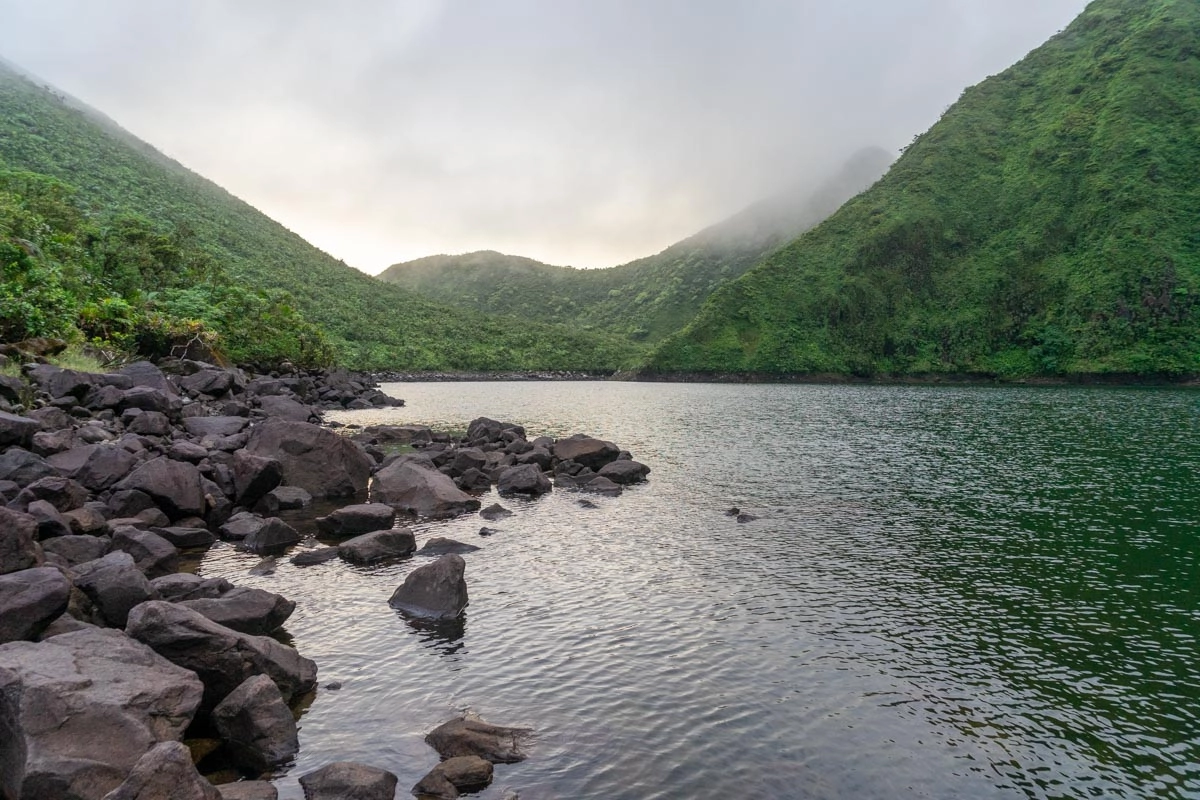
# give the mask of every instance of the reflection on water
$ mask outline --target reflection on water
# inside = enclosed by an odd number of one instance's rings
[[[456,619],[442,620],[423,619],[408,615],[399,610],[395,610],[396,614],[416,636],[423,647],[447,657],[453,657],[464,651],[465,645],[463,639],[466,627],[467,611]]]
[[[301,754],[277,784],[282,798],[300,798],[296,776],[333,760],[359,760],[396,771],[405,790],[438,761],[422,735],[465,707],[495,722],[533,727],[540,736],[528,762],[498,767],[495,785],[477,796],[498,799],[511,786],[526,800],[564,798],[778,797],[783,798],[969,798],[1200,797],[1200,481],[1200,394],[1184,390],[1118,390],[522,383],[517,384],[404,384],[387,388],[408,401],[406,408],[346,414],[347,422],[417,422],[458,429],[480,414],[524,424],[531,436],[589,432],[620,443],[653,468],[650,483],[583,509],[578,493],[558,491],[536,501],[502,500],[516,515],[486,524],[478,516],[414,526],[419,542],[442,535],[482,546],[466,558],[470,623],[452,631],[416,629],[386,604],[393,590],[425,556],[364,568],[337,561],[300,569],[282,559],[273,576],[248,575],[257,558],[218,543],[200,571],[282,593],[299,603],[286,629],[338,691],[320,690],[301,722]],[[760,517],[743,525],[723,515],[733,505]],[[483,523],[500,532],[480,538]]]

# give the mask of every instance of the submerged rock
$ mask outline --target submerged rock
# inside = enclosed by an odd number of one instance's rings
[[[472,713],[439,725],[425,737],[425,741],[439,753],[443,759],[465,756],[477,756],[493,763],[514,763],[522,761],[527,757],[524,749],[532,736],[532,729],[491,725]]]
[[[459,554],[472,552],[480,550],[478,546],[463,543],[453,539],[442,537],[432,537],[416,553],[416,555],[434,556],[454,553]]]
[[[497,503],[479,511],[479,516],[487,520],[492,521],[511,516],[515,513]]]
[[[299,749],[297,727],[292,714],[275,683],[264,674],[248,678],[221,701],[212,711],[212,721],[237,762],[253,770],[263,771],[285,763],[297,754]]]
[[[465,577],[465,561],[458,554],[448,554],[431,563],[417,568],[406,576],[404,583],[396,589],[389,601],[391,606],[415,617],[438,620],[451,619],[460,615],[469,602]]]
[[[341,543],[337,548],[338,554],[343,560],[353,564],[369,564],[391,558],[399,558],[411,555],[416,548],[415,537],[411,530],[404,528],[399,529],[379,530],[353,538]]]

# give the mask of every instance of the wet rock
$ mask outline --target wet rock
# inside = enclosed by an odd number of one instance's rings
[[[100,492],[110,488],[127,476],[135,467],[137,460],[133,454],[119,446],[107,444],[88,444],[51,455],[46,461],[62,474],[73,479],[93,492]]]
[[[307,508],[312,502],[312,495],[303,488],[296,486],[280,486],[267,493],[266,497],[274,499],[277,510],[291,510]]]
[[[452,554],[450,553],[461,554],[481,550],[478,546],[468,544],[444,537],[432,537],[416,553],[416,555],[430,556]]]
[[[582,483],[577,487],[586,491],[607,496],[619,496],[622,492],[622,487],[605,476],[596,475]]]
[[[21,798],[84,798],[94,800],[120,785],[144,753],[157,743],[182,737],[200,702],[202,686],[194,674],[173,665],[119,631],[89,628],[52,637],[40,643],[18,642],[0,646],[0,694],[19,698],[18,727],[28,753]]]
[[[730,517],[737,517],[741,512],[740,508],[736,507],[728,508],[724,513],[724,515]]]
[[[355,536],[361,534],[390,529],[394,525],[395,511],[391,506],[383,503],[346,505],[327,516],[316,518],[317,529],[322,535],[334,537]]]
[[[180,605],[163,601],[148,601],[138,606],[130,613],[126,631],[129,636],[146,644],[169,661],[197,673],[204,685],[206,706],[212,707],[250,676],[265,673],[276,683],[286,701],[313,688],[316,681],[316,664],[290,648],[268,637],[240,633],[210,620],[198,612]]]
[[[639,462],[628,460],[617,460],[609,463],[600,468],[598,474],[620,485],[629,485],[645,481],[650,471],[649,467]]]
[[[295,566],[310,566],[328,562],[339,557],[339,552],[338,547],[323,547],[299,552],[292,556],[291,561]]]
[[[34,639],[54,620],[67,609],[72,585],[58,569],[51,567],[36,567],[0,575],[0,643]]]
[[[34,419],[0,411],[0,448],[14,445],[27,448],[31,446],[33,437],[41,428],[40,423]]]
[[[459,489],[449,477],[430,467],[427,461],[412,457],[402,457],[376,473],[372,487],[372,498],[419,517],[434,519],[448,518],[473,511],[480,507],[479,501]]]
[[[266,494],[280,485],[283,479],[283,466],[277,459],[252,454],[242,450],[234,451],[232,466],[236,503],[250,508]]]
[[[506,468],[500,475],[497,485],[498,493],[502,496],[507,496],[519,494],[536,497],[550,492],[552,488],[550,481],[534,463]]]
[[[476,791],[487,787],[492,781],[494,768],[492,762],[477,756],[469,755],[450,758],[437,765],[413,787],[412,793],[419,798],[435,798],[449,800],[459,797],[460,792]]]
[[[489,537],[494,535],[500,532],[500,530],[495,528],[485,526],[480,528],[478,535],[482,537]]]
[[[273,555],[262,559],[258,564],[249,570],[249,574],[261,576],[274,574],[278,568],[277,560]]]
[[[150,583],[161,599],[176,601],[220,597],[234,588],[230,582],[223,578],[202,578],[194,574],[178,573],[153,579]]]
[[[266,521],[262,516],[244,511],[233,515],[225,523],[220,526],[219,530],[222,537],[227,540],[240,541],[261,530]]]
[[[110,626],[125,627],[131,609],[148,600],[157,598],[157,594],[144,574],[136,568],[133,557],[126,552],[111,552],[99,559],[78,565],[75,569],[75,586],[81,589]]]
[[[305,800],[393,800],[398,780],[393,773],[366,765],[353,762],[335,762],[300,777],[299,781],[305,793]]]
[[[435,749],[443,759],[465,756],[477,756],[493,763],[518,763],[527,757],[524,749],[533,734],[530,729],[491,725],[472,713],[442,724],[425,736],[425,742]]]
[[[212,721],[229,748],[235,761],[252,770],[265,771],[285,763],[296,755],[299,749],[296,723],[278,688],[272,680],[263,674],[248,678],[220,702],[212,711]]]
[[[180,562],[178,549],[163,537],[151,532],[125,526],[114,529],[111,545],[112,550],[128,552],[133,558],[136,565],[149,579],[176,572]]]
[[[269,420],[253,429],[246,448],[251,454],[277,459],[283,466],[284,482],[289,485],[302,487],[315,497],[342,497],[365,494],[372,464],[371,459],[349,440],[331,431],[308,423],[279,420]]]
[[[401,528],[371,532],[345,541],[338,545],[338,555],[348,563],[364,565],[392,558],[405,557],[411,555],[416,548],[414,534],[408,528]]]
[[[582,434],[577,434],[556,441],[554,447],[554,454],[557,459],[574,461],[593,470],[598,470],[618,457],[620,450],[615,444]]]
[[[407,575],[402,585],[395,590],[389,601],[390,605],[412,616],[427,619],[452,619],[461,615],[469,601],[465,576],[465,562],[460,555],[450,554],[441,557],[432,563],[418,567]]]
[[[265,554],[280,551],[299,542],[302,538],[296,530],[282,520],[276,517],[265,519],[261,527],[247,535],[238,545],[239,549],[260,554]]]
[[[38,527],[37,521],[27,514],[0,507],[0,575],[40,566],[43,560],[42,549],[35,540]]]
[[[463,491],[469,493],[480,493],[488,491],[491,487],[492,483],[491,478],[483,472],[474,468],[467,470],[455,480],[455,484]]]
[[[480,511],[479,515],[485,519],[490,521],[507,517],[512,516],[513,512],[497,503],[490,506]]]
[[[156,744],[138,760],[129,774],[119,786],[104,796],[103,800],[223,800],[220,792],[195,769],[189,749],[180,742],[171,741]]]
[[[577,501],[577,505],[585,509],[589,509],[589,510],[598,508],[597,504],[591,500],[585,499],[580,499]]]
[[[242,587],[233,587],[215,597],[176,600],[180,605],[198,612],[210,620],[239,632],[256,635],[266,635],[280,628],[293,612],[296,604],[282,596],[262,589]]]
[[[133,490],[140,491],[152,498],[159,507],[173,519],[189,516],[203,516],[206,509],[201,473],[194,465],[170,459],[163,456],[151,460],[138,467],[114,487],[119,490]]]
[[[752,514],[743,512],[736,515],[736,522],[741,523],[746,523],[754,521],[758,519],[758,517]]]

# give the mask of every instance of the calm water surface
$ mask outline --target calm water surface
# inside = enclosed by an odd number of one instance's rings
[[[301,570],[283,562],[274,576],[247,575],[257,558],[218,545],[201,571],[283,593],[300,604],[286,628],[301,652],[318,661],[322,683],[342,682],[341,691],[321,690],[301,721],[301,755],[277,783],[282,798],[301,798],[295,777],[332,760],[362,760],[400,775],[400,796],[438,761],[422,735],[461,709],[472,709],[490,721],[536,728],[537,740],[526,763],[499,766],[488,799],[515,788],[522,798],[1200,798],[1200,393],[1184,390],[1124,390],[685,385],[608,383],[449,383],[385,385],[406,408],[341,415],[343,422],[418,422],[460,430],[477,415],[523,423],[531,436],[586,432],[620,443],[653,468],[650,483],[585,510],[575,492],[557,491],[537,501],[504,500],[517,516],[492,524],[500,533],[481,539],[479,517],[416,526],[418,540],[444,534],[484,548],[466,557],[471,602],[461,628],[415,629],[386,605],[390,592],[422,558],[369,569],[334,562]],[[721,513],[734,504],[761,517],[740,525]]]

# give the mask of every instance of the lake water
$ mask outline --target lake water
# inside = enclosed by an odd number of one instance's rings
[[[438,760],[422,735],[460,710],[471,709],[493,723],[530,726],[538,733],[527,762],[497,766],[495,784],[477,797],[500,798],[511,787],[525,800],[557,798],[1200,798],[1200,392],[1180,390],[591,383],[389,384],[384,389],[407,400],[405,408],[340,415],[341,421],[418,423],[461,430],[478,415],[522,423],[531,437],[585,432],[615,441],[653,468],[649,483],[586,509],[577,492],[557,491],[537,501],[502,500],[517,515],[492,524],[500,532],[481,539],[478,516],[415,527],[419,539],[447,535],[483,547],[465,558],[471,602],[460,630],[415,629],[386,605],[391,592],[422,558],[368,569],[333,562],[300,570],[285,563],[270,577],[246,573],[258,559],[221,544],[208,554],[201,571],[285,594],[300,604],[286,628],[300,652],[318,662],[322,683],[342,682],[340,691],[321,690],[301,720],[301,755],[277,783],[282,798],[301,798],[296,776],[334,760],[356,760],[391,770],[400,777],[399,798]],[[722,513],[734,505],[760,519],[740,525]]]

